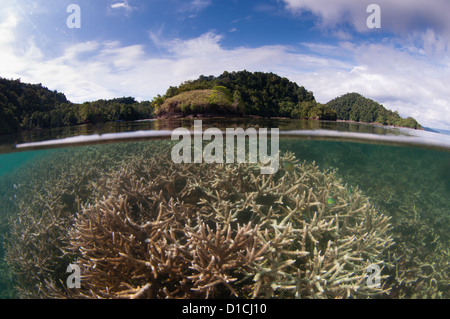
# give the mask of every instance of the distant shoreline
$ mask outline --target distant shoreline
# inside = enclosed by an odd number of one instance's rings
[[[361,122],[349,120],[343,120],[339,119],[333,120],[308,119],[297,118],[281,117],[266,117],[255,115],[242,115],[238,116],[234,115],[228,116],[221,115],[205,114],[192,114],[188,115],[176,114],[166,114],[155,117],[155,119],[203,119],[218,118],[222,119],[233,118],[241,118],[246,119],[244,118],[257,119],[270,119],[293,120],[305,120],[326,121],[348,123],[361,124],[370,125],[374,125],[383,127],[400,128],[408,128],[408,129],[425,131],[424,127],[420,128],[413,128],[405,126],[391,125],[385,125],[381,123],[375,122]]]
[[[405,126],[391,125],[385,125],[381,123],[375,122],[361,122],[349,120],[341,120],[337,119],[336,122],[353,123],[360,124],[364,124],[375,125],[384,127],[401,128],[406,128],[414,130],[420,130],[424,131],[426,130],[422,127],[423,128],[414,128]]]
[[[139,120],[121,121],[119,122],[139,122],[160,120],[181,119],[251,119],[284,120],[302,120],[311,121],[332,122],[347,123],[369,125],[374,125],[379,127],[400,128],[405,128],[415,130],[426,131],[426,128],[414,128],[402,126],[390,125],[384,125],[380,123],[359,122],[350,120],[332,120],[310,119],[295,118],[283,117],[266,117],[255,115],[242,115],[238,116],[234,115],[228,116],[221,115],[203,114],[189,115],[185,116],[180,114],[172,114],[168,115],[158,116],[157,117]],[[4,134],[0,134],[0,136],[5,136],[13,134],[20,134],[29,132],[39,132],[47,130],[58,129],[69,127],[80,127],[84,125],[102,125],[104,124],[117,122],[119,121],[107,121],[94,123],[89,122],[81,124],[70,125],[66,125],[48,128],[44,128],[22,129],[18,131],[12,133]]]

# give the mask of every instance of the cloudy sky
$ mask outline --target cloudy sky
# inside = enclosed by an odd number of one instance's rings
[[[450,33],[450,1],[446,0],[94,0],[0,0],[0,76],[6,78],[21,78],[22,82],[40,83],[52,90],[63,92],[72,103],[132,95],[140,100],[150,100],[158,94],[163,95],[169,86],[204,75],[219,75],[224,71],[244,70],[270,72],[286,77],[313,92],[318,102],[326,103],[333,98],[349,92],[358,92],[383,104],[386,108],[398,111],[401,116],[412,116],[425,126],[450,130],[450,57],[449,53]],[[369,28],[367,21],[376,22],[367,7],[371,4],[377,4],[381,12],[380,28]],[[80,12],[69,10],[71,3],[78,5]],[[74,22],[80,22],[80,28],[70,28]]]

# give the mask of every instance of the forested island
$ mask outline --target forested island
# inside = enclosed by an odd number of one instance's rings
[[[201,76],[195,80],[187,81],[176,87],[169,87],[164,96],[158,95],[151,101],[137,101],[132,97],[125,97],[81,103],[71,103],[63,93],[50,90],[40,84],[27,84],[20,81],[0,78],[0,134],[5,134],[28,130],[113,121],[130,121],[160,117],[240,116],[277,117],[300,119],[331,120],[341,120],[399,126],[420,129],[420,124],[413,118],[401,118],[397,112],[389,111],[380,104],[357,93],[349,93],[323,104],[317,102],[312,92],[287,79],[272,73],[241,71],[237,72],[225,72],[219,76]]]

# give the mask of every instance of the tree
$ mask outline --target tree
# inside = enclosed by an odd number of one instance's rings
[[[337,118],[344,120],[350,120],[359,122],[376,123],[380,123],[384,125],[395,125],[413,128],[421,128],[420,124],[412,118],[410,119],[403,119],[399,116],[398,111],[392,111],[388,110],[382,105],[370,99],[368,99],[357,93],[349,93],[334,99],[327,103],[328,107],[336,111]]]
[[[165,98],[169,98],[186,91],[211,89],[216,91],[220,91],[231,98],[234,109],[243,114],[249,115],[272,116],[289,116],[296,104],[306,101],[315,102],[313,94],[295,83],[272,73],[255,72],[253,73],[245,70],[237,72],[225,72],[221,75],[217,77],[211,76],[200,76],[197,80],[187,81],[176,87],[170,87],[166,93]]]

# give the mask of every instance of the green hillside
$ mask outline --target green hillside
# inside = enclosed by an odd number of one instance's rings
[[[197,80],[187,81],[177,87],[170,87],[163,98],[169,99],[187,91],[213,89],[216,87],[222,87],[226,89],[231,99],[233,106],[233,111],[241,115],[248,115],[267,117],[283,117],[313,119],[328,119],[332,120],[336,119],[335,112],[327,107],[316,102],[313,93],[301,86],[284,78],[272,73],[256,72],[244,71],[235,72],[225,72],[218,77],[210,76],[200,76]],[[155,115],[163,115],[157,109]]]
[[[411,117],[406,118],[401,118],[398,113],[388,110],[382,105],[357,93],[349,93],[334,99],[327,103],[327,106],[336,111],[338,120],[347,120],[359,122],[374,123],[378,123],[384,125],[390,125],[414,128],[415,129],[420,129],[421,125],[416,120]]]
[[[185,116],[203,114],[201,115],[216,116],[223,116],[237,114],[235,105],[233,103],[231,93],[224,87],[218,86],[211,89],[195,90],[183,92],[173,97],[167,98],[164,102],[156,111],[159,116],[163,115],[172,116],[176,115]]]
[[[130,97],[119,98],[110,100],[101,100],[79,104],[75,104],[68,101],[65,95],[48,89],[40,84],[29,84],[23,83],[19,80],[11,80],[0,78],[0,134],[12,133],[21,130],[41,129],[71,125],[122,120],[137,120],[151,117],[152,107],[150,102],[137,102],[134,98]]]
[[[8,133],[16,131],[21,128],[33,128],[38,126],[44,122],[51,126],[56,125],[57,117],[55,113],[55,109],[68,103],[67,99],[64,95],[55,91],[51,91],[39,84],[25,84],[18,80],[9,80],[0,78],[0,134]]]

